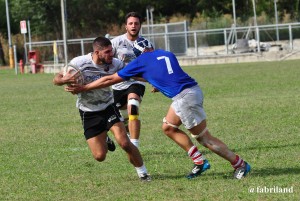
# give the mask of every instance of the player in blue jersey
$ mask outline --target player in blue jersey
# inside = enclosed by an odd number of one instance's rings
[[[80,87],[67,87],[66,90],[75,93],[88,90],[106,87],[119,82],[132,78],[139,79],[141,78],[147,81],[158,90],[173,101],[166,115],[163,119],[163,123],[162,128],[165,134],[185,150],[194,162],[194,166],[191,172],[186,177],[190,179],[198,176],[211,167],[209,163],[194,144],[186,133],[179,128],[182,123],[185,127],[198,142],[220,156],[229,161],[234,169],[234,178],[239,179],[245,177],[250,170],[250,165],[239,156],[232,151],[228,149],[227,145],[220,140],[210,134],[206,124],[206,114],[203,108],[203,93],[196,81],[183,71],[179,64],[177,59],[173,53],[159,49],[155,51],[146,39],[140,38],[134,44],[134,51],[137,57],[124,68],[111,76],[106,76],[95,81],[87,85]]]

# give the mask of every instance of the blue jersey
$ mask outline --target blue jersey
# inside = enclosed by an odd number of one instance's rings
[[[122,79],[127,80],[133,77],[141,77],[148,81],[148,82],[166,96],[172,98],[178,94],[183,90],[191,87],[197,85],[197,82],[186,73],[182,69],[179,65],[178,61],[174,54],[170,52],[158,49],[151,52],[146,52],[142,54],[134,60],[129,63],[126,67],[121,70],[117,72]]]

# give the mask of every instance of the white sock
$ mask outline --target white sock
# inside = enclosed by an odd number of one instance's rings
[[[139,145],[139,139],[130,139],[130,140],[138,149]]]
[[[135,167],[136,170],[139,177],[141,177],[145,175],[143,174],[148,174],[147,170],[144,164],[140,167]]]

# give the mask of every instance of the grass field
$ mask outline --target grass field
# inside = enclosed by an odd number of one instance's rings
[[[151,94],[148,86],[141,108],[142,127],[140,149],[147,167],[153,179],[151,183],[141,183],[138,179],[135,171],[128,161],[123,151],[118,146],[115,152],[109,153],[105,162],[99,163],[93,159],[84,139],[80,119],[75,104],[76,97],[63,91],[62,87],[52,85],[53,74],[35,74],[15,75],[13,70],[0,70],[0,200],[73,200],[105,200],[116,201],[159,200],[182,201],[214,200],[218,201],[237,200],[289,200],[300,201],[300,60],[290,61],[183,67],[187,72],[198,81],[205,94],[204,106],[208,117],[208,126],[212,134],[223,140],[227,145],[252,165],[252,171],[248,177],[240,181],[232,179],[232,168],[228,162],[199,145],[197,146],[206,156],[213,167],[203,175],[193,180],[188,180],[184,177],[191,169],[192,163],[185,153],[161,132],[161,123],[171,101],[159,94]],[[288,188],[291,193],[280,193],[279,189]]]

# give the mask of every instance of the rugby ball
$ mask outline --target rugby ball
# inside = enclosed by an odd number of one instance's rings
[[[67,74],[75,75],[76,73],[76,83],[82,85],[84,84],[84,77],[82,73],[79,69],[79,68],[73,65],[68,64],[65,68],[63,75],[64,77]]]

